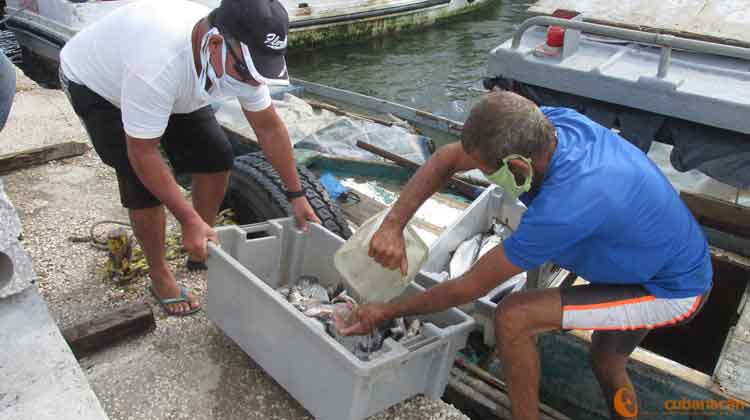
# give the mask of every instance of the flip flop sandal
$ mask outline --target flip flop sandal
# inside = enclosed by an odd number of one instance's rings
[[[205,262],[201,261],[194,261],[192,260],[188,257],[186,260],[186,266],[187,270],[192,272],[196,271],[200,271],[207,270],[207,266]]]
[[[176,298],[167,298],[163,299],[158,296],[153,288],[154,287],[149,286],[148,289],[153,296],[157,302],[162,308],[169,316],[185,316],[193,314],[200,311],[202,308],[200,307],[188,310],[184,312],[177,312],[169,309],[167,305],[178,303],[186,303],[190,304],[188,297],[188,292],[186,288],[182,285],[180,285],[180,296]]]

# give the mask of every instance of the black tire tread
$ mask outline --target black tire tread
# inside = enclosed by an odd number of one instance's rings
[[[292,207],[285,195],[285,187],[278,173],[266,159],[262,152],[245,154],[236,158],[230,179],[230,195],[240,222],[245,223],[242,219],[247,217],[247,212],[251,211],[257,217],[264,220],[279,217],[291,216],[293,212]],[[345,239],[351,237],[351,231],[338,205],[333,201],[312,172],[302,165],[297,167],[303,189],[310,204],[321,221],[322,225],[332,232]]]

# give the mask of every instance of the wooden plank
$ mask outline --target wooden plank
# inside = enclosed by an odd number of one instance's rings
[[[706,195],[681,191],[680,196],[701,225],[725,232],[737,236],[750,238],[750,208],[714,198]]]
[[[371,198],[364,194],[359,193],[355,191],[355,192],[359,198],[359,202],[347,203],[339,203],[339,207],[341,208],[342,212],[347,219],[358,226],[371,217],[386,207],[385,205]]]
[[[750,287],[747,287],[738,309],[739,319],[736,325],[731,328],[716,367],[714,375],[715,379],[727,393],[733,397],[746,401],[750,401],[750,360],[747,356],[747,352],[750,347],[750,306],[748,302],[750,298]]]
[[[451,376],[442,399],[446,402],[454,406],[472,419],[477,420],[511,420],[512,418],[507,410],[476,391],[456,378]]]
[[[729,234],[723,231],[704,226],[702,228],[709,244],[724,250],[746,257],[750,257],[750,239]]]
[[[665,0],[661,1],[645,0],[624,0],[612,1],[590,0],[540,0],[528,9],[533,14],[551,15],[557,9],[574,10],[584,15],[584,21],[650,32],[656,32],[705,41],[750,48],[750,37],[747,28],[750,23],[750,6],[746,0]]]
[[[81,155],[88,151],[91,148],[85,143],[72,141],[63,143],[47,146],[1,155],[0,156],[0,173],[4,173],[15,170],[42,164],[51,161]]]
[[[404,158],[374,145],[361,141],[357,141],[356,146],[377,155],[389,160],[403,167],[414,170],[418,170],[421,165],[417,163]],[[472,199],[476,199],[483,191],[483,189],[475,186],[453,176],[448,181],[448,185],[467,198]]]
[[[455,362],[456,367],[454,367],[451,373],[459,379],[463,381],[498,404],[505,407],[510,411],[510,400],[507,394],[507,386],[505,383],[488,372],[471,363],[459,358]],[[570,420],[566,415],[542,403],[540,406],[540,412],[543,419]],[[471,374],[477,378],[470,378]]]
[[[736,253],[723,249],[712,246],[709,247],[712,258],[719,260],[738,267],[744,269],[750,269],[750,258],[745,257]]]
[[[152,309],[148,304],[140,302],[126,306],[63,330],[62,334],[76,357],[79,359],[93,352],[106,347],[118,341],[130,336],[153,330],[156,325]]]

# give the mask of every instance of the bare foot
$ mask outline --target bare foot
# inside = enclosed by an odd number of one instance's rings
[[[180,288],[173,276],[170,270],[168,268],[160,270],[151,270],[150,275],[152,279],[152,287],[156,295],[161,299],[176,298],[180,298]],[[201,306],[198,300],[188,291],[187,296],[189,302],[178,302],[165,305],[168,315],[179,315],[192,310],[199,309]]]

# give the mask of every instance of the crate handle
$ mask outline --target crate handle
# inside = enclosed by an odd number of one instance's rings
[[[428,337],[417,341],[409,342],[403,344],[406,349],[410,352],[414,352],[440,340],[441,337],[435,336],[431,336],[433,337]]]
[[[267,223],[258,223],[260,224],[246,225],[240,227],[244,234],[247,241],[251,240],[264,238],[269,237],[275,237],[275,235],[270,232],[269,229],[271,225]],[[261,236],[255,236],[251,238],[247,237],[254,234],[264,234]]]

